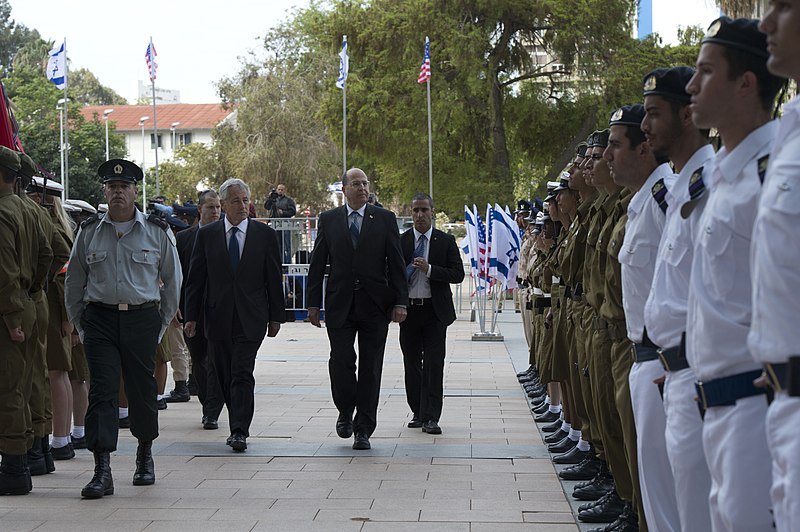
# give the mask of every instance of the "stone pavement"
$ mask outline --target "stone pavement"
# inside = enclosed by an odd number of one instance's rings
[[[266,340],[259,353],[256,369],[256,410],[246,453],[235,454],[224,444],[228,433],[225,412],[220,420],[220,431],[202,431],[199,405],[195,397],[188,403],[172,404],[160,415],[161,436],[154,443],[157,483],[150,487],[131,486],[135,442],[127,430],[120,430],[119,450],[111,456],[116,493],[97,501],[80,500],[80,488],[92,477],[93,461],[89,452],[81,449],[74,460],[56,462],[57,472],[34,479],[34,492],[23,497],[0,497],[0,531],[174,531],[195,528],[204,531],[422,531],[451,532],[578,531],[571,509],[514,373],[527,367],[527,352],[518,313],[499,314],[499,328],[506,342],[472,342],[471,335],[479,329],[466,312],[449,328],[442,433],[435,437],[405,426],[410,417],[404,393],[402,358],[398,343],[398,325],[389,327],[377,429],[371,438],[371,451],[352,451],[352,439],[340,440],[335,433],[336,410],[331,400],[327,370],[328,348],[326,332],[303,322],[285,324],[277,338]]]

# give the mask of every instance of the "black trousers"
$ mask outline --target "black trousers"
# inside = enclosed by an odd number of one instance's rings
[[[203,332],[202,323],[198,321],[197,328],[197,334],[191,338],[184,336],[190,355],[192,363],[192,373],[197,383],[198,393],[198,398],[202,406],[202,416],[217,421],[223,406],[223,400],[216,371],[208,356],[208,342]]]
[[[228,410],[230,430],[232,434],[238,431],[249,437],[249,429],[254,415],[254,390],[255,386],[254,369],[257,351],[261,343],[249,341],[243,333],[236,311],[234,311],[232,337],[223,341],[208,341],[209,354],[225,404]]]
[[[354,423],[354,431],[372,435],[377,425],[377,408],[379,400],[383,361],[389,321],[382,310],[374,303],[364,290],[354,291],[353,302],[347,319],[342,327],[327,328],[331,349],[329,365],[333,401],[339,411],[346,414],[355,412]],[[356,336],[358,340],[358,356],[355,349]],[[358,357],[358,373],[356,377],[356,361]]]
[[[400,324],[400,332],[399,339],[404,361],[406,395],[408,404],[414,414],[424,421],[432,420],[438,422],[441,415],[443,399],[443,382],[446,336],[446,326],[436,318],[431,303],[420,306],[409,306],[406,320]]]
[[[90,373],[89,403],[85,423],[88,450],[98,452],[116,451],[118,438],[118,404],[120,371],[124,380],[129,406],[130,428],[132,435],[140,441],[153,441],[158,435],[157,387],[154,375],[155,355],[162,321],[157,307],[126,311],[105,308],[89,304],[83,313],[84,346]]]

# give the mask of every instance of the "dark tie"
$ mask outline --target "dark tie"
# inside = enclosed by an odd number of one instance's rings
[[[360,231],[359,232],[358,221],[360,215],[357,211],[353,211],[350,216],[351,219],[350,228],[351,237],[354,248],[357,247]]]
[[[233,272],[236,273],[240,259],[240,249],[237,234],[240,228],[233,226],[230,231],[230,236],[228,248],[229,254],[230,259]]]
[[[419,237],[418,242],[413,254],[412,259],[408,266],[406,271],[408,280],[411,281],[415,275],[419,270],[413,267],[413,261],[415,258],[424,257],[427,238],[425,234],[423,234]]]

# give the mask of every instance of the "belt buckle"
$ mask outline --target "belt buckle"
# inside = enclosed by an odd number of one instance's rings
[[[657,351],[658,356],[661,363],[665,370],[665,371],[669,372],[671,371],[669,365],[668,361],[665,355],[664,356],[664,352],[663,348],[659,348]]]
[[[709,409],[704,389],[704,384],[699,380],[696,384],[696,388],[699,393],[699,397],[701,404],[705,410]]]
[[[775,392],[779,392],[783,391],[782,387],[771,363],[765,363],[764,366],[763,374],[767,379],[770,385]]]
[[[129,305],[126,303],[121,303],[117,305],[118,310],[121,311],[128,311],[129,309]]]

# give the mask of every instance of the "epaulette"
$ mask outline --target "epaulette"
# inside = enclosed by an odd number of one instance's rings
[[[93,214],[87,218],[83,221],[82,221],[80,225],[81,229],[82,229],[91,224],[95,222],[99,221],[100,217],[98,214]]]
[[[163,229],[165,231],[169,231],[169,224],[161,217],[154,214],[150,214],[147,218],[147,221],[156,225]]]
[[[664,178],[661,178],[654,184],[651,190],[652,195],[662,212],[666,214],[668,207],[668,203],[666,200],[666,194],[668,193],[668,189],[664,182]]]
[[[764,180],[767,170],[770,154],[767,154],[757,160],[757,166],[758,176],[761,184],[763,184]]]
[[[688,186],[690,200],[681,207],[681,216],[686,220],[690,215],[696,205],[706,192],[703,176],[704,167],[700,167],[691,175]]]

